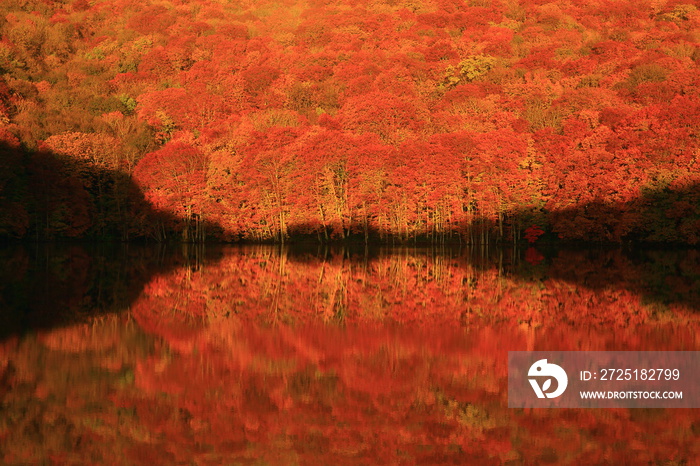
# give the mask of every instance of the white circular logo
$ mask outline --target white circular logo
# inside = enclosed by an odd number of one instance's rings
[[[528,379],[538,398],[555,398],[563,394],[568,384],[568,377],[565,371],[559,365],[548,363],[546,359],[542,359],[535,362],[530,368],[528,372]],[[553,378],[557,383],[555,390],[550,392]],[[540,386],[540,380],[542,383]]]

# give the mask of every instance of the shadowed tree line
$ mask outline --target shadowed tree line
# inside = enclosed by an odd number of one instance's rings
[[[128,174],[121,170],[108,167],[103,164],[42,150],[38,151],[23,151],[19,144],[0,143],[0,239],[57,240],[73,239],[126,241],[140,239],[164,240],[170,232],[177,230],[183,240],[195,240],[196,231],[183,219],[177,218],[171,214],[155,209],[145,198],[141,190]],[[215,227],[207,225],[199,226],[214,231]]]
[[[675,188],[664,186],[654,190],[644,190],[641,197],[622,203],[593,202],[546,213],[548,222],[554,231],[572,241],[623,242],[669,243],[697,245],[700,241],[700,184],[691,185]]]
[[[203,242],[208,240],[235,239],[225,227],[184,208],[178,214],[155,208],[145,197],[139,185],[125,172],[96,162],[47,151],[24,151],[19,146],[5,143],[0,146],[0,237],[36,240],[80,239],[125,241],[139,239]],[[405,244],[414,242],[484,244],[533,242],[540,237],[548,242],[560,240],[577,242],[697,244],[700,240],[700,185],[694,184],[679,187],[661,183],[657,189],[643,191],[642,196],[626,202],[590,202],[553,210],[514,207],[486,217],[473,207],[462,220],[433,225],[427,230],[405,222],[405,228],[382,227],[370,211],[363,217],[353,216],[345,220],[339,234],[329,234],[329,225],[308,221],[288,221],[283,232],[264,238],[266,242],[313,240],[321,242],[348,240]],[[237,237],[249,241],[255,238]]]
[[[123,172],[46,151],[28,152],[7,144],[0,146],[0,233],[3,237],[46,240],[71,239],[159,240],[176,239],[183,243],[173,252],[164,246],[140,248],[130,242],[92,244],[86,248],[68,245],[58,254],[49,243],[41,247],[36,243],[13,243],[3,253],[3,337],[33,328],[50,327],[106,312],[126,310],[156,274],[208,263],[222,252],[204,252],[202,240],[219,237],[224,228],[192,218],[180,218],[153,208],[130,177]],[[604,254],[583,252],[577,255],[562,250],[543,254],[533,249],[524,252],[519,246],[527,239],[538,242],[556,237],[560,232],[577,233],[576,241],[697,243],[700,190],[696,184],[680,189],[666,188],[645,192],[643,197],[626,203],[593,203],[552,212],[513,211],[504,213],[498,220],[474,215],[473,222],[428,236],[389,235],[360,224],[356,248],[336,248],[352,262],[371,263],[388,252],[362,245],[363,240],[384,240],[384,244],[428,243],[438,247],[424,254],[458,255],[462,265],[483,269],[496,268],[515,277],[537,280],[554,278],[592,288],[617,287],[627,289],[658,305],[661,310],[671,304],[681,304],[698,310],[698,260],[694,250],[671,253],[663,250]],[[323,235],[307,233],[314,225],[289,225],[290,239],[322,239],[318,246],[284,249],[281,255],[293,261],[324,262],[338,253],[322,245]],[[514,245],[504,257],[503,248],[494,247],[497,243]],[[307,231],[305,235],[295,235],[295,231]]]

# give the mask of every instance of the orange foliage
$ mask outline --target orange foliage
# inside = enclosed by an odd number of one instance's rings
[[[670,3],[644,8],[629,2],[564,3],[435,2],[360,5],[355,2],[256,2],[240,6],[207,0],[172,6],[151,2],[95,3],[73,0],[56,4],[30,0],[24,8],[4,3],[0,64],[7,72],[0,86],[0,129],[4,141],[30,149],[40,146],[72,158],[88,160],[129,172],[140,159],[139,180],[154,180],[160,175],[151,153],[180,164],[170,144],[188,133],[187,143],[204,155],[217,154],[202,173],[196,210],[198,228],[180,201],[164,201],[159,183],[144,183],[145,196],[182,221],[172,221],[158,234],[199,241],[208,237],[284,241],[290,236],[312,234],[323,240],[361,235],[367,238],[420,238],[435,242],[458,237],[469,243],[520,241],[526,226],[537,222],[549,238],[614,242],[633,240],[696,244],[698,217],[698,139],[694,125],[700,105],[697,38],[692,34],[700,17],[694,5]],[[292,129],[301,142],[319,133],[319,126],[333,131],[345,154],[339,163],[336,148],[317,146],[312,156],[299,147],[285,154],[259,156],[266,137]],[[19,222],[10,220],[17,207],[0,216],[0,233],[17,236],[42,231],[37,206]],[[469,146],[435,147],[457,133],[468,133]],[[63,235],[83,235],[95,228],[63,229]],[[270,176],[270,160],[283,160],[276,175]],[[27,178],[20,162],[12,177]],[[434,183],[418,180],[422,174]]]
[[[153,276],[127,314],[95,317],[90,322],[7,339],[0,346],[0,444],[3,463],[30,462],[139,464],[191,462],[214,463],[257,461],[325,464],[462,462],[466,457],[487,465],[516,460],[526,463],[639,462],[691,462],[700,452],[691,431],[699,421],[696,410],[657,410],[587,409],[515,410],[507,408],[507,368],[508,350],[700,350],[695,290],[698,254],[684,254],[669,273],[669,256],[628,258],[617,252],[563,251],[534,265],[506,257],[490,263],[480,255],[431,254],[403,249],[389,254],[317,256],[294,250],[281,254],[273,247],[220,250],[220,261],[185,260],[186,265]],[[681,295],[639,297],[658,281]],[[88,263],[77,263],[68,273],[77,284]],[[658,276],[645,274],[658,267]],[[660,441],[648,444],[650,434]]]

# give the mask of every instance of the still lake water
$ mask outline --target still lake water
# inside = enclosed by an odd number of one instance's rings
[[[700,252],[696,250],[578,250],[536,251],[396,248],[358,249],[251,247],[179,247],[68,245],[14,245],[0,248],[0,464],[18,464],[696,464],[700,455],[700,409],[508,409],[507,404],[507,351],[512,350],[700,350]]]

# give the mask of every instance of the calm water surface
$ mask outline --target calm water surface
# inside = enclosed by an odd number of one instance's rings
[[[364,250],[258,247],[61,246],[16,245],[0,250],[0,464],[24,464],[696,464],[700,455],[700,410],[661,409],[517,410],[507,408],[507,352],[511,350],[700,350],[700,252],[693,250],[671,251],[570,250],[538,251],[392,248]]]

